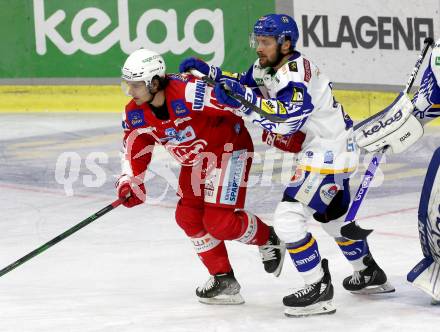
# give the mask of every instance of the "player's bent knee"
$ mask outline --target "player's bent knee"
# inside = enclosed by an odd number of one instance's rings
[[[278,203],[274,216],[274,229],[280,239],[287,243],[293,243],[302,240],[307,234],[306,221],[311,214],[311,209],[298,202],[290,202],[285,201]]]
[[[177,223],[184,231],[190,238],[197,235],[204,231],[203,220],[203,208],[197,202],[193,202],[189,200],[180,199],[177,205],[175,213],[175,218]]]
[[[207,207],[204,212],[203,219],[203,223],[204,227],[211,235],[220,240],[231,240],[236,238],[237,228],[241,229],[242,225],[238,218],[235,214],[234,209],[228,209],[216,207]]]

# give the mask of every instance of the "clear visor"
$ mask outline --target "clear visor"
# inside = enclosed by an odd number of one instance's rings
[[[143,81],[128,81],[123,79],[120,84],[122,92],[127,96],[129,97],[133,97],[133,91],[137,90],[138,89],[142,89],[146,86],[148,88],[149,88],[149,84],[147,82]]]
[[[257,42],[256,35],[253,31],[249,36],[249,46],[252,48],[257,48]]]
[[[275,43],[281,44],[286,40],[284,35],[277,36],[273,36],[257,35],[253,32],[249,35],[249,44],[251,48],[265,47],[269,47]]]

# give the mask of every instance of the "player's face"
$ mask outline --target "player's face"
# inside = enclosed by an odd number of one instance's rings
[[[268,67],[272,67],[276,65],[278,61],[278,45],[275,37],[265,36],[257,36],[256,39],[257,44],[256,51],[259,58],[259,62],[260,66],[264,68]]]
[[[125,90],[126,94],[132,97],[137,105],[140,105],[146,102],[151,100],[152,96],[144,81],[123,81],[123,85],[125,85]]]

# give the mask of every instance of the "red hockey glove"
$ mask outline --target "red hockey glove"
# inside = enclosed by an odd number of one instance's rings
[[[305,138],[305,134],[299,130],[291,135],[287,136],[283,136],[278,134],[272,133],[267,130],[264,130],[262,136],[262,141],[281,150],[286,152],[297,153],[301,151],[302,145]]]
[[[144,203],[146,199],[146,190],[143,182],[135,177],[133,177],[123,174],[125,175],[121,175],[115,185],[117,189],[118,196],[120,199],[124,199],[123,206],[130,208],[140,204]]]

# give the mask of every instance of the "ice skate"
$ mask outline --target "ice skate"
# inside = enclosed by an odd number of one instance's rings
[[[281,274],[281,272],[283,265],[286,248],[284,243],[279,239],[274,230],[273,227],[270,227],[270,234],[269,238],[268,243],[259,247],[260,254],[263,262],[265,271],[268,273],[273,273],[276,278]]]
[[[387,277],[385,273],[377,264],[374,260],[371,255],[367,255],[362,262],[368,267],[361,271],[355,271],[352,276],[345,278],[343,282],[343,287],[347,290],[355,294],[372,294],[387,293],[394,292],[395,288],[387,281]]]
[[[218,274],[210,277],[204,286],[196,288],[196,294],[199,299],[199,302],[207,304],[220,304],[224,305],[239,304],[243,304],[244,300],[239,292],[241,287],[235,278],[233,271],[223,274]]]
[[[323,259],[321,263],[324,271],[324,275],[322,279],[315,283],[306,286],[283,298],[283,303],[285,306],[284,312],[287,317],[299,317],[324,314],[331,314],[336,312],[336,309],[333,305],[332,301],[334,292],[328,267],[328,263],[327,259]]]

